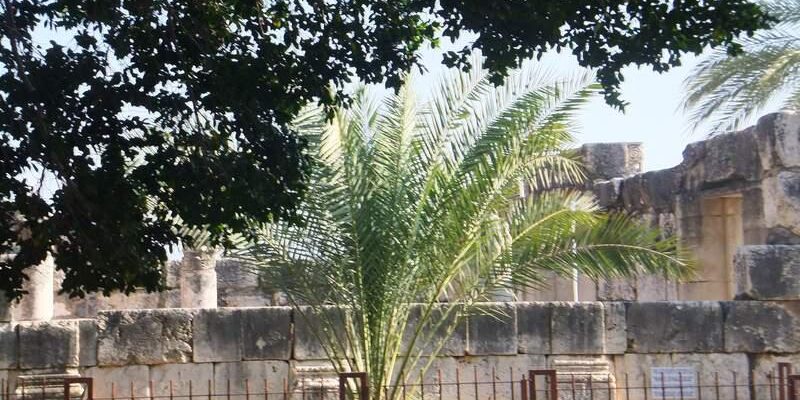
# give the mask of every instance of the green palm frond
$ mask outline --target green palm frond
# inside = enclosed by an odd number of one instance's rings
[[[779,20],[778,24],[770,29],[758,32],[752,37],[740,39],[739,43],[743,49],[743,55],[731,56],[724,51],[716,50],[706,57],[694,70],[684,83],[686,90],[682,108],[689,113],[690,127],[693,131],[708,123],[711,135],[737,129],[761,112],[776,99],[783,98],[782,107],[791,110],[800,109],[800,101],[793,94],[800,90],[800,0],[773,0],[762,2],[765,9]]]
[[[688,272],[688,261],[672,238],[665,238],[633,219],[602,214],[589,194],[567,189],[583,181],[583,171],[571,149],[575,113],[596,90],[588,72],[565,78],[531,64],[507,79],[507,86],[493,87],[482,69],[450,74],[427,103],[419,103],[409,85],[380,102],[362,90],[356,94],[353,108],[337,110],[328,122],[308,109],[299,118],[295,128],[307,135],[315,155],[313,175],[301,211],[305,223],[292,226],[279,222],[263,226],[259,240],[237,254],[260,269],[264,281],[285,292],[300,318],[319,328],[314,331],[337,369],[366,371],[373,387],[393,387],[422,373],[445,342],[444,338],[471,312],[480,312],[500,289],[543,286],[545,273],[572,274],[576,269],[595,279],[655,272],[681,278]],[[373,392],[375,399],[397,399],[402,395],[396,390]],[[525,180],[535,189],[535,195],[519,197],[519,182]]]

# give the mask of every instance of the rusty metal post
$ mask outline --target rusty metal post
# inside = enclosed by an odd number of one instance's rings
[[[790,375],[786,377],[787,381],[787,400],[798,400],[797,389],[800,383],[800,375]]]
[[[71,384],[82,384],[86,385],[86,400],[93,400],[94,393],[93,392],[93,378],[89,377],[72,377],[64,379],[64,400],[71,400],[70,395],[70,388]]]
[[[525,377],[524,374],[520,382],[521,398],[521,400],[529,400],[528,395],[528,382]]]
[[[339,373],[339,400],[346,400],[346,388],[348,379],[354,378],[360,380],[360,387],[359,400],[368,400],[369,394],[368,377],[366,372],[351,372],[347,373]]]
[[[786,378],[790,375],[792,371],[791,364],[786,362],[778,363],[778,376],[779,396],[779,400],[786,400]]]
[[[545,369],[541,370],[529,370],[529,379],[531,382],[531,387],[535,388],[535,384],[534,384],[536,376],[544,376],[550,393],[548,399],[551,400],[558,400],[557,377],[556,370],[552,369]],[[535,396],[531,396],[531,399],[535,399]]]

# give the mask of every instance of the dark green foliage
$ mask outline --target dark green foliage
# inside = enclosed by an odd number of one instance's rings
[[[608,102],[618,106],[619,69],[628,64],[646,64],[662,71],[676,64],[681,51],[699,52],[706,45],[730,46],[732,37],[765,26],[768,20],[756,6],[740,0],[676,1],[669,7],[662,1],[495,1],[409,0],[403,1],[239,0],[0,0],[0,253],[14,252],[17,257],[0,261],[0,289],[18,297],[25,267],[41,261],[52,247],[58,268],[66,273],[63,290],[77,296],[87,292],[161,288],[160,266],[166,259],[165,247],[183,239],[179,226],[200,227],[210,233],[211,244],[223,244],[232,233],[247,234],[253,221],[296,218],[295,206],[304,191],[309,162],[304,154],[305,144],[287,125],[308,100],[339,106],[348,100],[340,89],[355,76],[367,83],[383,82],[397,89],[405,71],[419,65],[418,50],[427,42],[435,42],[438,29],[448,38],[468,30],[480,34],[473,47],[482,49],[495,84],[523,59],[553,47],[574,48],[581,65],[596,67]],[[446,65],[469,69],[468,49],[445,56]]]

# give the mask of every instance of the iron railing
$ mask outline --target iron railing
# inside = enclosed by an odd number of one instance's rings
[[[502,373],[494,368],[487,370],[474,366],[470,369],[432,370],[423,377],[380,388],[370,388],[366,373],[352,372],[329,376],[320,375],[308,378],[270,376],[255,380],[184,380],[107,382],[85,377],[63,378],[57,382],[42,380],[0,380],[0,400],[269,400],[366,400],[380,396],[384,398],[426,400],[800,400],[800,375],[792,374],[792,365],[780,362],[773,370],[741,372],[727,371],[705,371],[686,374],[678,367],[669,373],[645,373],[634,376],[627,374],[579,373],[550,369],[530,369],[524,374],[511,368]]]

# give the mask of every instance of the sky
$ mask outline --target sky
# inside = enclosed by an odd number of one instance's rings
[[[660,74],[648,68],[638,68],[634,66],[623,69],[625,80],[621,88],[623,98],[630,103],[623,113],[608,106],[601,96],[594,97],[578,116],[580,130],[574,133],[578,144],[594,142],[642,142],[644,150],[644,163],[643,167],[645,171],[668,168],[679,164],[682,159],[682,153],[687,144],[704,139],[706,134],[701,131],[688,132],[688,118],[679,108],[683,91],[683,82],[702,58],[692,55],[684,55],[681,66]],[[427,48],[422,55],[422,62],[430,72],[414,81],[415,89],[419,94],[429,89],[446,67],[441,65],[441,53],[449,49],[459,49],[461,44],[452,45],[446,44],[440,49],[432,50]],[[579,67],[571,54],[549,54],[542,60],[567,75],[573,74]]]
[[[599,95],[590,101],[577,117],[581,130],[575,133],[578,144],[593,142],[643,142],[645,171],[672,167],[681,162],[683,149],[691,142],[705,139],[705,134],[701,131],[691,132],[687,130],[687,117],[679,108],[682,95],[682,83],[703,56],[684,55],[681,60],[683,65],[660,74],[649,69],[632,66],[623,69],[625,79],[621,88],[623,99],[629,102],[625,113],[611,109]],[[414,79],[415,91],[424,98],[424,93],[432,88],[446,68],[441,63],[443,51],[460,49],[472,39],[471,34],[466,34],[454,44],[442,39],[440,49],[424,49],[421,54],[422,62],[429,72]],[[568,75],[574,74],[579,67],[573,56],[567,52],[559,55],[547,54],[543,61]],[[38,38],[43,44],[52,39],[69,41],[70,37],[60,33],[45,32]]]

